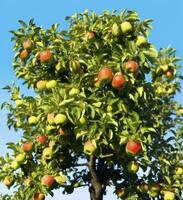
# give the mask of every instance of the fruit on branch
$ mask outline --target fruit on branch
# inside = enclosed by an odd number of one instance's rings
[[[86,118],[82,115],[79,120],[80,124],[82,125],[86,123]]]
[[[111,33],[112,31],[113,36],[118,36],[122,33],[121,32],[120,28],[117,23],[114,23],[112,26]]]
[[[47,125],[46,127],[46,131],[50,132],[56,129],[57,127],[53,125]]]
[[[78,95],[80,92],[79,88],[75,87],[71,88],[69,91],[69,95],[72,96]]]
[[[21,163],[25,162],[26,158],[26,157],[25,153],[22,153],[18,154],[15,158],[16,161],[20,163]]]
[[[5,176],[4,180],[3,181],[3,182],[8,188],[12,186],[14,182],[14,181],[13,177],[9,176]]]
[[[67,122],[67,118],[65,114],[57,114],[54,119],[55,124],[58,124],[56,125],[61,124],[62,124],[62,125],[66,123]]]
[[[55,120],[55,114],[53,113],[48,113],[47,116],[47,122],[51,125],[55,124],[54,118]]]
[[[53,185],[55,181],[54,177],[51,175],[46,175],[44,176],[43,176],[41,180],[41,184],[48,187],[49,188],[51,188]]]
[[[46,86],[47,89],[51,89],[55,87],[56,87],[57,83],[57,81],[55,80],[49,80],[51,81],[47,81]]]
[[[29,152],[33,150],[33,143],[31,142],[27,142],[29,141],[25,142],[22,144],[22,150],[25,152]]]
[[[152,184],[151,183],[149,191],[149,195],[154,198],[158,196],[160,191],[160,186],[156,183]]]
[[[95,32],[93,31],[89,31],[88,33],[87,31],[86,38],[89,40],[91,40],[95,38]]]
[[[39,90],[43,90],[47,87],[46,86],[47,81],[45,80],[39,80],[36,84],[36,88]]]
[[[49,50],[45,50],[41,52],[39,56],[39,58],[42,63],[51,61],[53,57],[52,52]]]
[[[38,120],[39,119],[35,116],[30,116],[28,119],[28,121],[29,125],[33,125],[37,124]]]
[[[125,85],[126,81],[122,73],[119,72],[115,74],[112,80],[112,87],[118,89],[122,89]]]
[[[172,78],[173,76],[173,72],[170,70],[168,70],[168,72],[167,70],[165,74],[167,78]]]
[[[52,158],[53,154],[53,149],[51,147],[47,147],[43,149],[42,155],[44,159],[48,159],[48,160]]]
[[[176,167],[174,171],[174,174],[177,175],[183,175],[183,168],[181,167]]]
[[[143,36],[137,36],[136,45],[139,47],[143,45],[147,44],[147,39]]]
[[[175,193],[171,191],[164,191],[163,194],[164,195],[163,199],[166,200],[174,200],[175,198]]]
[[[149,188],[148,184],[144,183],[142,184],[137,186],[137,190],[142,193],[148,193],[146,192],[150,189]]]
[[[22,99],[17,99],[15,102],[16,107],[18,107],[24,105],[24,100]]]
[[[60,176],[56,176],[55,179],[56,182],[61,185],[65,184],[67,180],[66,177],[67,176],[61,175]]]
[[[126,21],[121,23],[121,27],[122,33],[124,33],[125,34],[130,32],[131,30],[132,32],[132,26],[130,22]]]
[[[127,70],[131,72],[132,73],[136,74],[138,70],[138,63],[132,60],[127,62],[126,62],[125,66]]]
[[[33,41],[29,38],[23,42],[23,48],[26,49],[31,49],[33,46]]]
[[[45,195],[42,193],[38,193],[38,192],[34,194],[33,199],[34,200],[45,200]]]
[[[140,142],[131,140],[126,144],[125,150],[126,148],[126,153],[127,153],[134,156],[135,155],[136,155],[141,151],[142,147]]]
[[[136,173],[139,169],[139,164],[135,161],[130,161],[127,166],[128,172],[132,173]]]
[[[19,56],[21,60],[26,60],[29,56],[29,54],[27,50],[25,49],[24,49],[20,51]]]
[[[46,138],[48,137],[44,135],[40,135],[38,136],[37,137],[37,141],[41,144],[45,144],[48,138]]]
[[[116,190],[116,194],[119,198],[123,198],[126,197],[127,193],[127,189],[125,188],[120,188]]]
[[[89,140],[85,142],[84,147],[84,152],[89,155],[93,154],[96,150],[97,148],[95,141],[91,140],[93,141]]]
[[[108,67],[103,67],[105,68],[101,68],[98,73],[98,77],[97,77],[99,82],[102,82],[103,81],[107,83],[111,81],[113,77],[113,74],[112,69],[111,69]]]
[[[14,160],[11,164],[11,168],[13,168],[15,170],[19,168],[20,167],[20,163],[18,163],[18,162]]]

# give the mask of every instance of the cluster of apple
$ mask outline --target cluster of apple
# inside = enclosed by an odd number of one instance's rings
[[[161,64],[158,68],[157,66],[155,73],[158,74],[164,74],[167,78],[171,79],[172,78],[174,74],[174,70],[170,68],[168,64]]]
[[[101,85],[100,84],[101,82],[105,82],[106,83],[112,82],[111,84],[113,88],[119,89],[123,89],[125,85],[126,81],[126,80],[122,72],[118,72],[114,74],[113,73],[112,69],[108,67],[104,67],[99,70],[97,78],[97,84]],[[135,76],[138,72],[138,63],[135,61],[131,60],[125,63],[125,69],[130,72],[134,74]]]

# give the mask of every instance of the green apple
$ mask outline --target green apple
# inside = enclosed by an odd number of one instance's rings
[[[20,167],[20,163],[18,163],[15,159],[11,164],[11,168],[13,168],[15,170],[19,168]]]
[[[174,200],[175,198],[175,193],[171,191],[164,191],[164,200]]]
[[[51,89],[55,87],[56,87],[57,83],[57,81],[55,80],[51,80],[46,83],[46,87],[47,89]]]
[[[2,169],[3,171],[8,172],[10,170],[10,166],[7,162],[6,165],[5,163]]]
[[[166,64],[164,64],[159,67],[165,72],[169,69],[169,66]]]
[[[72,96],[78,95],[80,92],[79,88],[75,88],[77,87],[73,88],[69,91],[69,95]]]
[[[96,150],[97,148],[95,141],[87,140],[89,141],[85,142],[84,147],[84,152],[89,155],[93,154]]]
[[[14,181],[13,177],[9,176],[6,176],[3,181],[3,182],[8,188],[12,186],[14,182]]]
[[[129,162],[127,166],[128,172],[132,173],[136,173],[139,169],[139,165],[136,161],[132,161],[130,162]]]
[[[16,161],[20,163],[23,163],[26,159],[26,155],[23,153],[19,153],[21,154],[18,154],[15,158]]]
[[[65,114],[57,114],[54,119],[55,124],[58,124],[56,125],[61,124],[65,124],[67,120],[67,118]]]
[[[38,120],[36,116],[30,116],[28,119],[28,121],[29,125],[33,125],[37,124]]]
[[[183,168],[181,167],[176,167],[175,170],[174,174],[175,172],[175,175],[183,175]]]
[[[126,34],[127,33],[131,31],[132,31],[132,26],[130,22],[126,21],[121,23],[121,27],[122,33]]]
[[[15,101],[16,108],[17,107],[22,106],[24,104],[24,100],[23,99],[19,99]]]
[[[44,159],[48,159],[48,160],[52,158],[53,154],[53,149],[51,147],[47,147],[43,150],[42,155]]]
[[[108,113],[109,111],[109,113],[112,112],[113,108],[112,105],[108,105],[106,109]]]
[[[111,33],[112,31],[113,36],[118,36],[122,33],[121,32],[120,28],[117,23],[114,23],[112,26]]]
[[[63,176],[56,176],[55,179],[56,182],[61,185],[65,184],[67,180],[66,176],[62,175]]]
[[[80,124],[82,124],[82,125],[86,123],[86,118],[82,115],[79,120]]]
[[[147,39],[143,36],[137,36],[136,45],[139,47],[147,43]]]
[[[39,90],[44,90],[46,87],[47,81],[45,80],[39,80],[36,84],[36,88]]]

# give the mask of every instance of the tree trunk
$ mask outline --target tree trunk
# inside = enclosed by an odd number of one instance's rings
[[[89,189],[90,195],[90,199],[93,200],[103,200],[103,197],[105,189],[104,189],[103,185],[100,180],[96,171],[95,161],[95,157],[93,156],[91,156],[89,162],[88,161],[88,166],[91,176],[91,185]]]

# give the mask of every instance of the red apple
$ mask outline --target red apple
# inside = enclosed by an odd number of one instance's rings
[[[48,137],[44,135],[40,135],[38,136],[37,137],[37,141],[41,144],[45,144],[48,138],[46,138]]]
[[[108,67],[103,67],[105,68],[101,68],[98,73],[98,81],[101,82],[101,81],[110,82],[111,81],[113,77],[113,73],[111,69]]]
[[[41,193],[39,193],[38,192],[34,194],[34,198],[32,199],[37,200],[44,200],[45,199],[45,195]]]
[[[130,61],[128,61],[125,65],[126,69],[131,72],[135,74],[136,72],[137,74],[138,68],[138,63],[132,60]]]
[[[51,187],[52,187],[55,181],[53,176],[51,175],[46,175],[42,177],[41,184],[50,188]]]
[[[51,60],[53,56],[51,51],[49,50],[44,50],[46,51],[42,51],[39,56],[41,62],[46,62],[51,61]]]
[[[140,142],[131,140],[132,141],[129,141],[126,145],[126,152],[132,155],[136,155],[137,154],[141,151],[142,147]]]
[[[126,81],[122,73],[116,73],[113,78],[112,81],[112,87],[119,89],[122,89],[124,86],[126,82]]]
[[[33,148],[33,143],[31,142],[27,142],[29,141],[26,142],[22,144],[22,148],[24,152],[30,152]]]
[[[29,54],[27,50],[25,49],[23,50],[21,50],[19,54],[20,59],[22,60],[26,60],[29,56]]]

